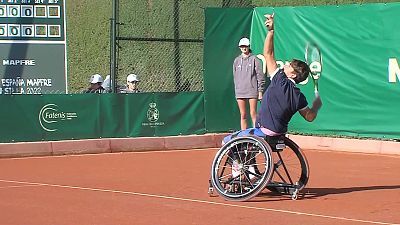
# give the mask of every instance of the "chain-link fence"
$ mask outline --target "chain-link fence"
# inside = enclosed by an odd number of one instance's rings
[[[116,83],[119,88],[126,86],[126,78],[128,74],[136,74],[140,81],[138,87],[142,92],[167,92],[200,91],[204,90],[202,72],[203,64],[204,8],[209,7],[251,7],[251,0],[147,0],[141,1],[119,0],[117,4],[117,44]]]
[[[360,1],[348,0],[300,0],[296,1],[288,0],[267,1],[263,0],[117,0],[118,6],[117,58],[116,83],[119,88],[125,87],[127,74],[136,73],[140,79],[139,88],[142,92],[165,92],[200,91],[204,90],[202,77],[203,59],[204,9],[208,7],[250,7],[267,6],[339,4],[377,2],[385,2],[381,0],[364,0]],[[115,0],[82,0],[78,2],[67,3],[67,45],[68,71],[67,86],[68,93],[81,93],[87,88],[90,76],[96,73],[102,74],[103,78],[110,72],[109,57],[110,31],[111,3]],[[65,88],[59,89],[52,87],[53,91],[43,90],[35,90],[24,94],[65,94]],[[4,91],[0,94],[20,93],[18,89],[10,91]],[[388,0],[389,3],[397,0]]]

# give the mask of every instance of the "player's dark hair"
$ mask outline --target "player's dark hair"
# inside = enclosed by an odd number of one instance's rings
[[[310,72],[310,69],[308,65],[304,62],[300,60],[294,59],[293,59],[291,63],[291,65],[293,68],[297,76],[294,79],[295,82],[298,83],[302,82],[302,81],[306,80]]]

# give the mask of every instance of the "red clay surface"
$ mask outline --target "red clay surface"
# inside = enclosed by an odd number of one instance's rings
[[[305,196],[295,201],[286,196],[274,195],[267,191],[249,202],[230,202],[218,197],[209,197],[207,193],[210,165],[217,149],[201,150],[130,153],[122,153],[34,158],[0,159],[0,224],[13,225],[82,225],[169,224],[173,225],[202,224],[206,225],[243,224],[292,224],[332,225],[369,224],[400,224],[400,156],[305,150],[310,165],[311,175],[309,183],[305,190]]]

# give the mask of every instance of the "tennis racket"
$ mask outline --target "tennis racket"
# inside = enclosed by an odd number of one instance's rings
[[[319,48],[316,44],[312,43],[308,43],[306,46],[305,51],[305,58],[306,62],[309,66],[311,72],[310,75],[313,81],[315,94],[317,96],[319,95],[318,90],[318,81],[320,78],[322,71],[322,56],[321,52]]]

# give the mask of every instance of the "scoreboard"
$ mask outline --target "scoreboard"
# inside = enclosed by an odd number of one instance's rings
[[[0,94],[36,94],[59,93],[67,93],[66,63],[65,4],[64,0],[0,0]]]

